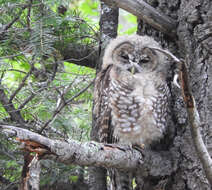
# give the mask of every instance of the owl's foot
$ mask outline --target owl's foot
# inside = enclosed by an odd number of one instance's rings
[[[132,148],[139,149],[145,150],[144,149],[146,148],[145,144],[135,144],[137,145],[133,145]]]
[[[119,149],[123,151],[125,151],[125,149],[123,149],[120,145],[116,144],[104,144],[104,147],[107,148],[115,148]]]
[[[141,145],[133,145],[132,147],[137,150],[142,154],[144,153],[145,149],[145,145],[143,144],[139,144]]]

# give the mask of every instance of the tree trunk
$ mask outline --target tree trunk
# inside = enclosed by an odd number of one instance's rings
[[[78,143],[74,141],[68,143],[50,140],[41,136],[34,136],[28,131],[29,135],[22,135],[25,143],[31,142],[27,140],[33,140],[41,143],[46,145],[37,148],[46,149],[46,155],[55,160],[59,160],[69,164],[78,164],[83,166],[97,166],[90,168],[90,183],[91,189],[107,189],[106,171],[98,166],[112,167],[124,169],[127,171],[134,170],[137,185],[135,190],[210,190],[211,188],[205,176],[201,163],[195,150],[187,117],[186,110],[180,90],[172,84],[172,79],[176,69],[176,65],[173,62],[169,75],[170,80],[168,81],[172,96],[172,101],[168,132],[164,139],[144,152],[139,158],[138,151],[134,155],[133,150],[128,151],[123,148],[116,148],[108,146],[96,144],[92,142],[88,143]],[[151,5],[173,19],[179,21],[174,38],[160,32],[143,21],[139,20],[138,30],[138,34],[151,36],[161,43],[162,47],[167,49],[180,58],[186,59],[190,78],[189,80],[196,102],[201,121],[201,130],[204,141],[209,151],[211,151],[212,145],[211,137],[212,131],[210,127],[212,120],[211,116],[212,108],[212,70],[211,66],[212,58],[212,26],[211,22],[212,18],[212,2],[209,0],[145,0]],[[108,37],[111,38],[116,37],[117,27],[118,8],[112,9],[102,3],[102,10],[101,25],[101,47],[99,52],[100,60],[100,64],[103,50]],[[23,117],[20,120],[20,114],[14,107],[8,106],[9,100],[1,90],[0,99],[13,120],[24,125]],[[98,141],[96,131],[98,126],[94,125],[96,120],[95,115],[93,115],[93,127],[90,139]],[[22,134],[11,127],[8,132],[14,133],[13,136]],[[125,155],[125,159],[118,158],[118,162],[113,163],[112,157],[116,162],[118,154]],[[92,66],[96,64],[94,60]],[[19,129],[26,132],[28,130]],[[99,64],[97,68],[101,68]],[[105,157],[99,159],[100,156]],[[132,156],[130,157],[130,151]]]
[[[138,31],[138,35],[147,35],[151,36],[161,43],[162,47],[170,50],[174,54],[180,58],[187,59],[188,68],[190,77],[190,84],[197,104],[197,108],[200,115],[202,135],[209,152],[211,147],[211,131],[210,127],[211,123],[212,102],[212,85],[211,81],[212,70],[211,66],[212,56],[212,26],[211,22],[212,18],[212,2],[209,0],[177,0],[173,1],[167,0],[147,0],[146,2],[167,15],[179,21],[179,24],[177,28],[177,39],[171,38],[159,32],[141,20],[139,20]],[[174,138],[169,138],[167,142],[168,146],[161,151],[169,152],[173,160],[173,167],[169,176],[163,176],[163,174],[159,172],[161,169],[160,163],[158,170],[153,173],[155,175],[150,175],[137,179],[139,186],[137,189],[147,190],[162,189],[182,190],[186,189],[199,190],[209,190],[210,186],[206,178],[200,162],[196,153],[188,124],[187,116],[184,104],[180,92],[180,90],[173,86],[171,81],[169,81],[172,94],[172,116],[171,120],[175,123],[171,122],[169,128],[173,128],[171,134],[174,134]],[[170,72],[170,78],[173,74],[173,71]]]

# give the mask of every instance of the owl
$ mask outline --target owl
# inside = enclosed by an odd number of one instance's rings
[[[94,113],[96,117],[96,128],[98,131],[100,142],[125,144],[130,145],[136,145],[141,147],[151,145],[154,141],[158,141],[163,137],[167,127],[167,119],[169,108],[170,92],[167,83],[167,77],[168,67],[166,55],[167,51],[162,49],[156,41],[147,36],[130,35],[128,36],[121,36],[111,41],[105,51],[103,59],[103,64],[101,70],[97,75],[95,83],[94,102]]]

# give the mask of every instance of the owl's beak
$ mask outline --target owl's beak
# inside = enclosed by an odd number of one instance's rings
[[[139,73],[141,72],[141,68],[140,67],[137,63],[133,62],[131,62],[131,66],[129,70],[132,74]]]
[[[135,70],[136,70],[134,66],[132,66],[130,70],[131,73],[134,74],[135,74]]]

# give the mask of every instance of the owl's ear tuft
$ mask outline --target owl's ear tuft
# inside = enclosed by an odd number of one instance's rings
[[[129,59],[128,55],[132,53],[134,50],[134,45],[128,41],[124,41],[126,42],[121,43],[117,46],[114,49],[112,53],[112,59],[115,61],[125,61]]]

